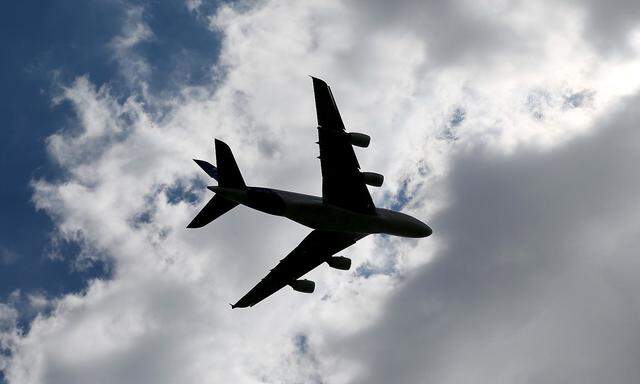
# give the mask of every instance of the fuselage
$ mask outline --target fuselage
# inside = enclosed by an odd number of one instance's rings
[[[385,234],[417,238],[429,236],[432,232],[431,228],[419,220],[403,213],[381,208],[376,208],[374,213],[362,213],[349,210],[333,205],[325,203],[321,197],[314,196],[268,188],[250,187],[243,189],[226,188],[213,185],[210,189],[228,199],[266,213],[285,217],[308,227],[319,230],[365,234]]]

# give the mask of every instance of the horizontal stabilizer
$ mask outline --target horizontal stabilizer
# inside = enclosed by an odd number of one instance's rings
[[[213,197],[196,216],[189,224],[186,228],[201,228],[238,205],[238,203],[225,198],[219,195],[214,195]]]
[[[219,176],[218,169],[214,166],[206,161],[202,160],[194,159],[194,162],[199,165],[202,170],[213,179],[218,180]]]

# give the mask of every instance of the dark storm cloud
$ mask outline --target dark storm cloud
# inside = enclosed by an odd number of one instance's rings
[[[341,341],[339,350],[349,345],[349,356],[367,367],[360,382],[432,382],[437,383],[528,382],[635,383],[640,374],[637,358],[640,354],[640,301],[637,297],[640,287],[640,262],[637,257],[640,246],[640,180],[637,167],[640,163],[639,96],[626,101],[619,111],[596,124],[597,133],[576,139],[553,151],[522,150],[510,156],[498,154],[479,146],[458,156],[454,163],[448,185],[452,205],[433,221],[433,227],[445,244],[444,249],[391,297],[378,324],[350,339]]]

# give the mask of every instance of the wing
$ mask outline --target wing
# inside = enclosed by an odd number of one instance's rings
[[[291,283],[329,259],[334,254],[348,247],[366,235],[314,230],[291,252],[272,269],[269,274],[236,303],[231,308],[253,306],[282,288]]]
[[[323,81],[313,77],[313,82],[318,124],[321,167],[323,180],[323,200],[330,204],[354,211],[366,213],[375,213],[375,208],[366,185],[360,172],[360,167],[351,144],[329,86]]]

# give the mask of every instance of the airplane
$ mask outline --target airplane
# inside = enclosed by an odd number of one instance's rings
[[[215,195],[186,227],[201,228],[240,204],[268,214],[285,217],[313,229],[307,237],[246,294],[234,304],[230,304],[232,309],[251,307],[288,285],[296,291],[311,294],[315,288],[315,282],[300,278],[313,269],[326,262],[330,267],[341,270],[350,270],[351,260],[345,257],[334,255],[370,234],[384,234],[415,238],[427,237],[433,233],[428,225],[409,215],[375,206],[366,185],[379,187],[383,184],[384,176],[371,172],[361,172],[352,146],[368,147],[370,139],[369,135],[346,131],[330,88],[323,80],[312,76],[318,125],[319,147],[322,178],[322,197],[313,196],[280,190],[246,185],[229,146],[220,140],[215,139],[215,151],[217,167],[205,161],[193,159],[203,171],[218,182],[218,186],[207,186]]]

